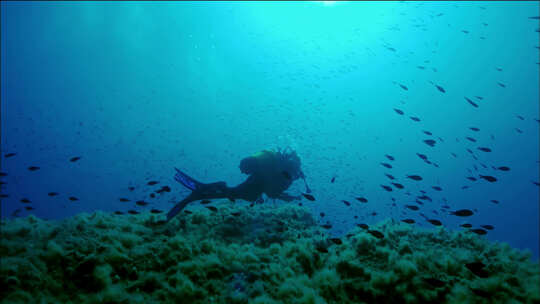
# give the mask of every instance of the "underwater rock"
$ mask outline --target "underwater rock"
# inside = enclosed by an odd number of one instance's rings
[[[338,238],[317,224],[309,209],[292,205],[274,206],[258,204],[250,208],[241,204],[231,205],[227,202],[214,201],[218,207],[215,213],[199,206],[167,223],[162,221],[163,215],[146,212],[137,215],[121,216],[99,212],[79,215],[60,221],[41,220],[33,216],[2,221],[0,277],[0,303],[61,302],[94,303],[100,302],[121,303],[178,302],[189,303],[406,303],[515,302],[538,303],[540,299],[540,265],[530,260],[530,253],[518,251],[503,243],[494,243],[466,231],[451,232],[442,227],[430,229],[390,220],[370,225],[369,229],[356,228],[347,232],[347,238]]]

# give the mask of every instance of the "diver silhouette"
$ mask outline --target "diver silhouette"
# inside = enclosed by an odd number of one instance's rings
[[[241,199],[252,202],[262,200],[262,193],[266,194],[270,198],[278,199],[286,201],[299,200],[301,196],[294,196],[285,192],[295,180],[302,178],[306,187],[306,192],[311,192],[308,186],[301,168],[301,162],[296,152],[288,147],[282,151],[278,149],[278,151],[264,150],[252,156],[242,159],[239,166],[242,173],[250,175],[245,181],[234,187],[228,187],[224,181],[209,183],[202,183],[189,176],[180,170],[176,168],[175,180],[192,191],[188,196],[174,206],[167,214],[167,222],[178,214],[188,203],[195,201],[204,199],[227,198],[232,201],[236,199]]]

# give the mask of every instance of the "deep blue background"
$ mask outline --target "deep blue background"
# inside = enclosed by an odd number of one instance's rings
[[[188,193],[172,180],[174,165],[205,182],[224,180],[233,186],[244,179],[237,166],[242,158],[265,148],[290,145],[297,150],[317,202],[305,202],[318,218],[321,211],[340,234],[359,223],[373,223],[386,218],[414,218],[423,226],[430,226],[418,213],[441,220],[451,230],[463,222],[495,225],[486,238],[508,242],[514,247],[530,249],[538,258],[539,216],[539,188],[532,181],[539,182],[539,61],[539,20],[528,18],[538,16],[539,2],[466,2],[286,3],[181,3],[1,2],[1,137],[3,182],[2,218],[25,206],[18,200],[29,197],[35,210],[19,212],[46,218],[60,218],[94,210],[167,209]],[[444,197],[452,209],[476,208],[479,212],[467,220],[440,212]],[[417,213],[402,207],[413,202],[423,189],[434,201],[425,203]],[[392,174],[406,189],[385,192],[380,185],[390,185],[385,173]],[[119,197],[151,201],[151,205],[144,208],[117,201]],[[500,179],[495,183],[466,180],[466,176],[492,175]],[[147,194],[165,184],[173,190],[150,200]],[[424,163],[415,153],[425,153],[439,168]],[[409,174],[420,174],[424,179],[420,183],[404,177]],[[429,137],[438,141],[433,148],[421,142]],[[490,166],[510,166],[510,172],[495,171]],[[353,200],[356,195],[370,199],[366,205]],[[303,190],[301,181],[294,184],[292,191],[297,193]],[[476,109],[464,100],[466,96],[480,105]],[[148,179],[161,181],[154,187],[145,186]],[[42,168],[34,173],[26,169],[33,164]],[[493,149],[488,153],[477,150],[481,145]],[[447,92],[439,92],[431,82],[442,86]],[[405,116],[397,115],[392,108],[404,110]],[[442,186],[443,192],[433,191],[432,185]],[[382,166],[381,161],[394,165],[390,170]],[[353,203],[349,208],[341,202],[344,198]],[[69,162],[72,156],[82,156],[78,162]],[[48,197],[50,191],[60,192],[58,197]],[[74,203],[67,199],[72,195],[81,199]],[[466,135],[476,138],[476,144],[465,139]],[[396,157],[394,162],[385,158],[385,153]],[[10,158],[2,157],[9,152],[18,153]],[[470,148],[478,160],[473,159],[466,149]],[[420,122],[412,121],[409,116],[420,117]],[[432,138],[421,131],[433,131]],[[131,193],[127,186],[137,186]]]

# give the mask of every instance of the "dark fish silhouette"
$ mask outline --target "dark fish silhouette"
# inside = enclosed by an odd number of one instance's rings
[[[136,188],[132,186],[131,186],[127,188],[130,190],[128,191],[132,191]]]
[[[303,196],[307,199],[311,201],[315,201],[315,197],[313,195],[305,193],[302,193],[302,197]]]
[[[203,205],[211,203],[211,201],[207,199],[203,199],[205,200],[201,200],[200,203],[200,204],[204,204]]]
[[[241,215],[241,212],[231,212],[231,215],[236,216],[234,217],[239,216]]]
[[[509,167],[505,166],[501,166],[497,168],[499,170],[504,171],[508,171],[511,169]]]
[[[436,226],[441,226],[442,224],[443,223],[438,220],[434,219],[428,219],[427,221]]]
[[[77,197],[71,196],[68,198],[70,201],[78,201],[79,199]]]
[[[154,214],[158,214],[164,212],[158,209],[151,209],[150,212]]]
[[[381,165],[387,168],[392,168],[392,166],[390,164],[386,163],[380,163]]]
[[[321,246],[316,246],[316,250],[322,253],[328,253],[328,249]]]
[[[473,215],[473,212],[471,210],[467,209],[462,209],[455,211],[449,213],[452,215],[460,216],[464,217]]]
[[[404,113],[402,110],[394,108],[394,110],[397,114],[401,115],[405,114]]]
[[[497,200],[490,200],[492,203],[499,204],[499,201]]]
[[[134,210],[128,210],[128,213],[134,215],[140,214],[139,213],[139,212]]]
[[[495,182],[498,180],[495,177],[491,176],[478,175],[480,176],[480,178],[484,179],[489,182]]]
[[[367,224],[361,223],[359,224],[357,224],[357,226],[363,229],[369,229],[369,226]]]
[[[432,200],[429,196],[425,195],[421,195],[423,196],[419,196],[417,197],[418,199],[427,200],[431,202]]]
[[[471,130],[476,132],[480,131],[480,129],[476,127],[471,127],[468,129],[472,129]]]
[[[50,192],[49,191],[48,196],[56,196],[60,193],[54,192]]]
[[[122,202],[129,202],[130,200],[126,198],[119,198],[119,201]]]
[[[472,142],[476,142],[476,139],[475,139],[471,137],[466,137],[466,139]]]
[[[419,122],[420,120],[420,118],[411,116],[410,119],[414,121]]]
[[[384,238],[384,234],[379,231],[375,230],[369,230],[367,232],[369,233],[373,236],[379,239],[380,239]]]
[[[476,181],[477,179],[473,177],[468,177],[466,178],[472,181]]]
[[[483,235],[487,234],[487,231],[483,229],[478,228],[476,229],[472,229],[469,231],[479,235]]]
[[[468,102],[473,106],[477,108],[478,108],[478,104],[477,104],[468,98],[466,97],[464,97],[466,100]]]
[[[28,167],[28,170],[31,171],[35,171],[40,169],[40,167],[35,166],[32,166]]]
[[[163,186],[162,188],[156,191],[155,192],[159,194],[163,193],[164,192],[170,192],[171,190],[169,186]]]
[[[405,85],[401,84],[398,85],[402,88],[402,89],[407,91],[408,89]]]
[[[418,157],[419,157],[424,160],[427,160],[427,156],[423,154],[419,153],[416,153]]]
[[[445,93],[446,92],[444,88],[436,84],[434,84],[435,86],[440,92]]]
[[[151,181],[147,182],[147,185],[154,185],[158,183],[158,181]]]
[[[401,189],[402,189],[405,187],[401,184],[392,182],[391,184],[393,184],[396,188]]]
[[[12,157],[16,155],[16,153],[8,153],[3,156],[6,158]]]
[[[426,139],[428,140],[424,140],[423,142],[432,147],[434,147],[436,143],[436,141],[432,139]]]
[[[388,155],[386,153],[385,157],[386,157],[390,160],[392,161],[396,159],[392,156],[390,155]]]
[[[25,210],[29,211],[34,210],[36,209],[31,206],[25,206],[25,208],[24,206]]]
[[[418,209],[419,211],[419,207],[414,205],[405,205],[405,207],[411,210],[417,211]]]
[[[216,207],[212,206],[205,206],[205,208],[206,208],[213,212],[217,212],[218,210]]]
[[[75,157],[72,157],[70,160],[70,162],[75,162],[81,158],[82,157],[77,157],[79,156]]]
[[[139,200],[135,202],[137,203],[136,204],[140,206],[144,206],[148,205],[148,202],[146,202],[143,200]]]
[[[331,182],[332,183],[336,182],[335,181],[335,177],[332,177]]]
[[[385,185],[381,185],[382,188],[389,192],[393,191],[391,190],[393,189],[389,186]]]
[[[506,86],[506,85],[500,82],[497,82],[497,83],[500,87],[505,88]]]
[[[427,134],[425,135],[430,135],[431,137],[432,133],[432,132],[424,130],[423,133]]]
[[[347,200],[342,200],[342,201],[345,205],[350,206],[351,205],[350,202],[346,201]]]
[[[494,228],[494,226],[490,225],[482,225],[479,227],[481,227],[488,230],[493,230]]]
[[[20,198],[20,202],[25,203],[31,203],[31,201],[30,200],[26,198],[22,198],[21,200]]]
[[[442,191],[442,188],[438,186],[432,186],[433,189],[437,191]]]
[[[408,224],[414,224],[415,222],[415,220],[411,219],[404,219],[402,220],[401,221]]]
[[[325,216],[325,213],[324,212],[320,212],[320,216],[323,217]]]
[[[459,225],[464,228],[471,228],[472,226],[472,225],[468,223],[464,223],[464,224]]]
[[[385,174],[389,179],[394,180],[395,179],[392,175],[388,174],[385,173]]]
[[[485,147],[478,147],[477,149],[482,151],[485,152],[490,152],[493,151],[489,148]]]
[[[356,199],[359,201],[363,203],[367,203],[368,201],[366,198],[362,197],[357,197]]]
[[[418,175],[407,175],[407,178],[409,178],[413,180],[418,181],[422,180],[422,177]]]
[[[119,215],[123,215],[124,213],[120,211],[114,211],[114,214]]]
[[[325,224],[321,225],[322,228],[327,229],[331,229],[332,227],[332,225],[330,224]]]
[[[153,193],[151,193],[150,196],[151,198],[155,198],[155,194]],[[160,191],[159,189],[158,191]]]

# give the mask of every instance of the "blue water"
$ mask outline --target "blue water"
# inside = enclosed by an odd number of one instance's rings
[[[2,178],[2,218],[31,215],[48,219],[64,218],[83,212],[157,208],[166,211],[189,192],[173,180],[175,165],[203,182],[223,180],[234,186],[246,178],[237,167],[242,158],[264,149],[291,146],[298,152],[316,202],[302,201],[319,220],[332,223],[334,234],[345,233],[357,223],[371,224],[390,217],[399,220],[413,217],[423,228],[432,226],[421,215],[440,220],[447,229],[460,229],[460,223],[495,226],[485,238],[507,242],[516,248],[529,249],[537,259],[539,254],[539,186],[539,132],[539,19],[539,2],[406,2],[342,3],[324,2],[176,3],[34,2],[19,3],[1,2],[1,171],[8,174]],[[449,215],[443,204],[451,209],[477,209],[469,219]],[[150,191],[168,184],[173,190],[149,199]],[[296,181],[289,191],[298,194],[305,190],[302,181]],[[404,189],[393,187],[385,173],[394,176]],[[432,201],[414,202],[423,189]],[[152,203],[142,208],[132,202],[140,198]],[[478,177],[486,174],[499,179],[492,183]],[[423,181],[413,181],[406,175],[422,175]],[[405,205],[419,205],[420,211],[406,210]],[[428,138],[437,141],[433,147],[422,142]],[[369,200],[363,205],[354,198],[363,196]],[[432,164],[425,163],[416,153],[424,154]],[[495,170],[491,167],[509,166],[510,171]],[[160,181],[156,186],[146,186],[148,180]],[[380,185],[392,186],[393,192],[385,191]],[[119,197],[128,197],[131,202],[118,202]],[[393,165],[392,169],[381,166],[381,161]],[[31,166],[41,167],[36,172],[26,169]],[[21,203],[20,198],[29,198],[30,204]],[[439,192],[431,188],[437,185],[444,189]],[[476,148],[490,147],[491,153]],[[473,107],[464,96],[479,106]],[[70,163],[76,155],[82,159]],[[348,207],[341,200],[352,202]]]

